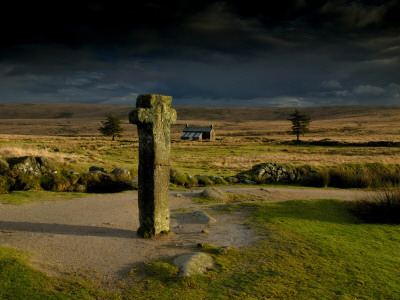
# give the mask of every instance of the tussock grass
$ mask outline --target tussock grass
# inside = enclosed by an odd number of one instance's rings
[[[400,224],[400,187],[398,186],[391,189],[387,189],[381,192],[373,198],[367,199],[362,199],[352,203],[349,210],[356,216],[362,220],[369,223],[381,223],[396,224]]]
[[[266,162],[276,162],[289,164],[294,166],[311,165],[329,166],[350,163],[373,163],[394,164],[400,162],[400,147],[367,147],[345,146],[285,145],[280,145],[279,140],[266,143],[260,138],[253,140],[246,140],[241,137],[224,137],[220,140],[213,142],[193,142],[174,140],[171,146],[171,160],[172,168],[176,168],[193,175],[202,175],[207,174],[229,176],[250,168],[254,165]],[[0,135],[0,157],[21,156],[29,155],[40,156],[46,156],[70,168],[81,172],[86,171],[91,165],[97,165],[111,169],[118,167],[126,167],[130,169],[137,169],[138,161],[138,138],[126,138],[112,142],[102,137],[61,137]],[[287,140],[292,137],[287,136],[283,137]]]
[[[0,157],[11,157],[34,156],[42,156],[50,158],[57,162],[62,163],[66,163],[72,161],[76,161],[80,160],[82,156],[77,154],[71,153],[64,153],[54,152],[54,148],[50,148],[38,149],[37,147],[17,146],[3,146],[3,144],[0,148]]]
[[[388,165],[377,163],[371,164],[347,164],[331,167],[318,168],[316,172],[308,173],[304,175],[303,184],[311,186],[320,187],[351,188],[381,188],[387,186],[395,186],[400,184],[400,165],[396,164]]]

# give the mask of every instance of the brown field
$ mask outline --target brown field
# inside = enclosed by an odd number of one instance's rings
[[[250,168],[254,164],[265,162],[275,162],[295,164],[334,165],[344,163],[365,163],[369,162],[400,163],[400,147],[365,147],[351,146],[334,147],[281,145],[280,142],[293,140],[294,136],[290,134],[291,123],[287,120],[294,108],[245,108],[197,107],[179,106],[175,108],[178,114],[178,121],[172,128],[172,166],[180,168],[192,174],[210,173],[227,175]],[[83,169],[90,165],[96,164],[108,167],[125,166],[136,169],[137,161],[137,138],[136,127],[128,122],[128,113],[134,106],[57,103],[22,103],[18,104],[0,104],[0,157],[28,155],[47,155],[66,165],[79,169]],[[347,106],[343,107],[322,107],[302,108],[301,111],[311,115],[312,121],[310,128],[311,132],[302,137],[303,141],[328,139],[346,142],[393,141],[400,142],[400,107],[374,106]],[[217,142],[191,142],[178,140],[184,124],[204,126],[214,124],[217,134]],[[120,116],[126,130],[122,138],[114,142],[100,135],[97,129],[105,118],[105,114],[111,112]]]

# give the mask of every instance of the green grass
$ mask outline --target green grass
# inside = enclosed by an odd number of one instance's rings
[[[29,261],[29,257],[25,253],[8,248],[0,246],[0,299],[84,299],[109,298],[105,295],[111,296],[111,294],[100,290],[98,285],[95,281],[83,279],[75,276],[51,277],[42,272],[37,270],[30,266]]]
[[[289,260],[293,257],[301,258],[301,266],[295,271],[309,279],[299,285],[307,296],[326,298],[331,298],[335,295],[345,298],[397,299],[400,295],[398,285],[400,277],[400,259],[398,255],[400,251],[400,226],[371,225],[361,223],[347,212],[348,203],[336,200],[317,200],[315,201],[292,201],[259,206],[255,214],[255,218],[267,230],[269,226],[280,228],[280,232],[284,233],[293,238],[293,246],[287,249],[291,254]],[[317,287],[317,294],[313,295],[313,286]]]
[[[223,207],[226,211],[244,209],[252,211],[253,221],[259,233],[267,236],[255,245],[239,249],[234,249],[225,254],[214,254],[218,267],[204,275],[187,278],[177,278],[175,268],[168,262],[154,262],[148,267],[153,271],[148,273],[144,267],[133,270],[131,277],[132,283],[125,287],[124,297],[131,299],[145,298],[150,299],[189,299],[193,296],[197,299],[241,299],[281,298],[298,299],[398,299],[400,295],[398,287],[400,276],[400,239],[399,226],[362,224],[348,213],[345,202],[336,200],[298,200],[286,202],[229,205]]]
[[[0,194],[0,203],[7,204],[22,204],[34,202],[51,201],[66,200],[83,197],[88,196],[87,193],[63,192],[39,191],[14,191],[7,194]]]
[[[0,298],[23,299],[29,295],[30,299],[53,299],[72,298],[79,299],[110,298],[137,299],[266,299],[400,299],[400,291],[398,287],[400,277],[400,225],[382,225],[362,223],[348,212],[348,203],[344,201],[326,200],[297,200],[285,202],[243,203],[220,205],[214,208],[226,213],[239,210],[246,210],[250,212],[250,223],[263,238],[253,245],[238,249],[234,248],[225,253],[220,252],[218,247],[208,246],[200,249],[211,254],[215,258],[217,267],[203,275],[188,277],[177,277],[177,268],[172,265],[172,259],[167,259],[147,262],[133,269],[129,275],[118,283],[118,288],[112,292],[102,291],[101,286],[96,281],[74,277],[50,277],[28,265],[29,259],[25,254],[0,246]]]

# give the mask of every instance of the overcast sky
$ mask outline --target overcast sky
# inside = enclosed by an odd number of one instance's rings
[[[155,93],[173,96],[173,105],[244,106],[285,106],[294,107],[324,105],[400,105],[400,0],[294,0],[264,1],[264,6],[253,0],[239,1],[192,1],[129,1],[56,1],[43,7],[38,1],[31,1],[27,7],[15,0],[2,5],[0,48],[0,103],[15,102],[70,102],[123,104],[134,105],[137,95],[143,93]]]

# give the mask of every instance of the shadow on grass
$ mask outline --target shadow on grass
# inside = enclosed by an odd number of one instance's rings
[[[121,238],[128,238],[130,239],[135,238],[142,239],[136,235],[136,231],[114,228],[94,226],[75,225],[61,224],[56,224],[29,222],[1,221],[0,222],[0,230],[20,231],[37,233],[60,234],[66,235],[87,236],[116,237]]]

